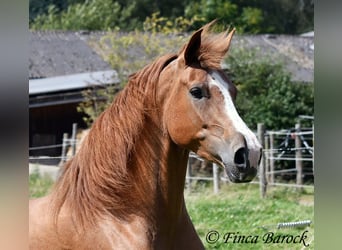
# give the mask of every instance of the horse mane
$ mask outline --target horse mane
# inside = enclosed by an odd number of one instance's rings
[[[154,163],[159,162],[160,155],[164,152],[158,134],[160,127],[150,116],[151,109],[159,107],[152,107],[156,102],[156,86],[161,72],[169,63],[181,55],[185,48],[177,54],[168,54],[157,59],[130,77],[127,85],[116,97],[112,104],[97,118],[77,154],[65,164],[64,168],[51,193],[51,208],[56,226],[61,209],[65,206],[75,225],[79,225],[83,228],[87,225],[95,225],[98,220],[112,218],[128,220],[131,214],[148,217],[154,201],[149,197],[156,188],[155,184],[151,181],[151,177],[158,178]],[[218,69],[221,61],[228,49],[226,40],[227,32],[219,34],[209,34],[211,24],[204,26],[201,36],[201,44],[197,57],[202,67]],[[135,153],[138,149],[134,147],[139,139],[139,158]],[[146,122],[150,126],[148,131],[143,129]]]
[[[118,94],[112,104],[97,118],[77,154],[65,164],[62,174],[56,183],[52,195],[52,208],[55,224],[57,224],[57,219],[63,205],[66,205],[70,212],[75,225],[94,225],[97,220],[115,216],[120,219],[127,219],[130,214],[139,212],[146,215],[152,204],[148,204],[148,196],[154,188],[148,181],[148,176],[154,175],[151,161],[159,158],[158,154],[157,135],[151,140],[142,140],[146,145],[140,145],[144,153],[139,159],[134,158],[135,143],[138,138],[144,136],[152,138],[155,128],[147,132],[143,131],[144,122],[149,119],[146,107],[154,102],[155,94],[154,89],[161,72],[166,65],[178,56],[171,53],[160,58],[136,73],[130,76],[127,86]],[[156,145],[147,145],[150,141]],[[134,169],[129,167],[135,165]]]

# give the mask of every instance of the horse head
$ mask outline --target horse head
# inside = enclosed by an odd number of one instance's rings
[[[222,166],[232,182],[250,182],[256,175],[261,156],[261,146],[253,132],[249,129],[236,110],[235,105],[237,90],[233,83],[221,68],[221,62],[228,50],[235,30],[218,34],[208,33],[212,24],[208,24],[193,34],[189,41],[180,51],[177,58],[167,65],[161,73],[159,80],[162,86],[164,79],[172,79],[168,87],[161,88],[160,98],[165,99],[163,122],[165,129],[174,143],[181,147],[194,152],[201,157]]]

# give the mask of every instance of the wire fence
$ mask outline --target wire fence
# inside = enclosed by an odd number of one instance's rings
[[[304,185],[305,181],[313,183],[314,179],[314,132],[313,127],[309,128],[302,128],[299,122],[293,129],[277,131],[267,131],[264,136],[264,142],[265,146],[264,148],[265,168],[266,168],[265,172],[269,184],[280,184],[274,179],[277,177],[284,177],[285,172],[288,176],[291,174],[296,176],[296,186],[307,186],[309,185]]]
[[[266,192],[267,185],[272,186],[281,186],[299,188],[307,187],[314,188],[314,152],[313,139],[314,133],[313,128],[309,129],[303,129],[297,124],[295,128],[278,131],[257,131],[258,136],[263,145],[263,156],[257,180],[250,182],[253,184],[259,184],[261,188],[261,193]],[[192,184],[201,181],[213,181],[213,192],[218,194],[221,183],[230,182],[224,171],[220,171],[220,167],[215,164],[210,164],[191,152],[189,158],[186,176],[186,188],[191,190]],[[61,165],[66,161],[72,158],[81,142],[76,139],[76,130],[69,139],[65,133],[62,144],[39,146],[29,148],[30,152],[38,150],[57,148],[62,148],[62,154],[59,156],[29,156],[29,161],[37,163],[53,162],[57,165]],[[206,174],[199,175],[198,169],[196,170],[196,165],[207,164]],[[74,131],[78,128],[74,126]]]

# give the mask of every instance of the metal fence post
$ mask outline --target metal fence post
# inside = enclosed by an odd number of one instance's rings
[[[268,183],[270,180],[270,168],[269,151],[270,153],[269,146],[269,136],[265,134],[264,135],[264,151],[265,163],[265,167],[266,179]]]
[[[72,152],[72,156],[75,156],[76,152],[76,144],[77,140],[76,142],[77,128],[77,123],[73,123],[72,126],[72,135],[71,140]]]
[[[296,182],[297,185],[302,185],[303,183],[303,177],[302,179],[303,173],[302,157],[301,142],[300,136],[299,134],[301,130],[301,128],[300,124],[296,124],[295,126],[296,134],[295,138],[295,142],[296,154],[295,152],[296,158],[295,163],[297,171],[297,175]]]
[[[269,149],[270,149],[269,153],[270,159],[270,183],[273,184],[274,184],[274,134],[272,133],[269,134],[270,138],[270,145]]]
[[[189,158],[187,163],[186,176],[186,184],[187,184],[186,186],[189,192],[191,192],[191,171],[190,158]]]
[[[62,147],[62,151],[61,160],[60,164],[63,164],[66,160],[66,154],[68,142],[67,143],[68,139],[68,133],[64,133],[63,136]]]
[[[219,191],[220,185],[219,180],[220,182],[219,177],[219,169],[218,165],[214,163],[213,166],[213,184],[214,194],[217,194]]]

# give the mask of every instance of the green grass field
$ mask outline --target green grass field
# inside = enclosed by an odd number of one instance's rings
[[[289,228],[277,229],[277,223],[310,220],[313,222],[314,216],[314,195],[313,188],[300,191],[294,188],[273,187],[268,189],[266,199],[260,199],[259,186],[255,184],[225,184],[221,186],[220,193],[216,195],[213,194],[211,185],[198,185],[193,188],[191,192],[185,191],[185,197],[188,210],[197,231],[207,249],[304,249],[314,249],[314,224],[303,228]],[[53,184],[52,180],[46,177],[42,178],[36,172],[30,176],[30,197],[38,197],[42,196],[48,192]]]
[[[293,188],[269,188],[266,199],[260,198],[259,185],[253,184],[227,184],[222,186],[219,194],[214,195],[211,188],[204,188],[193,193],[186,194],[186,201],[188,210],[196,229],[207,249],[314,249],[314,231],[313,222],[309,227],[301,228],[289,228],[277,229],[277,223],[309,220],[313,221],[314,217],[314,209],[313,204],[314,198],[313,189],[300,191]],[[308,236],[304,240],[305,244],[310,246],[304,247],[303,240],[299,243],[300,239],[297,235],[301,236],[307,230],[303,237]],[[272,235],[273,241],[270,243]]]

